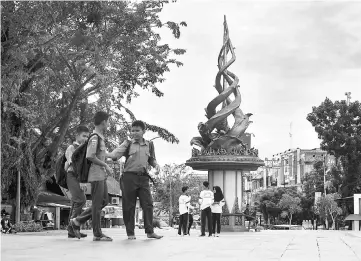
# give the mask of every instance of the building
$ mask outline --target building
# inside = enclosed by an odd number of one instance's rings
[[[331,155],[327,154],[327,152],[319,149],[304,149],[296,148],[298,149],[290,150],[272,155],[271,159],[265,158],[265,167],[261,167],[256,171],[251,173],[250,177],[248,177],[248,181],[250,187],[249,190],[254,191],[272,186],[299,186],[302,184],[302,180],[306,174],[313,170],[314,163],[321,161],[325,161],[326,171],[335,164],[335,157]]]

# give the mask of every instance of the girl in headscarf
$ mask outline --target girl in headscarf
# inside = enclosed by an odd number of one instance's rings
[[[214,236],[215,236],[219,237],[221,228],[220,220],[221,218],[222,208],[225,203],[224,197],[221,189],[219,186],[215,186],[213,187],[214,197],[214,202],[211,207],[212,213],[213,228]],[[216,229],[216,224],[217,226],[217,232]]]

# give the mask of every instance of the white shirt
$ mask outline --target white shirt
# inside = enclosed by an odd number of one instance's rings
[[[189,210],[191,197],[183,194],[179,198],[179,209],[180,215],[187,213],[188,213]]]
[[[214,202],[211,206],[212,213],[222,213],[222,208],[225,204],[225,200],[223,199],[219,202]]]
[[[201,190],[200,196],[201,200],[200,198],[201,210],[202,210],[206,208],[211,206],[214,200],[214,193],[212,191],[208,190],[203,190],[202,192]]]

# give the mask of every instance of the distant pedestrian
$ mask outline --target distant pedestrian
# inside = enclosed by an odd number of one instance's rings
[[[213,192],[209,190],[209,183],[210,182],[206,181],[202,183],[204,188],[201,192],[199,202],[201,206],[200,205],[201,211],[201,235],[199,236],[203,237],[205,236],[205,232],[206,220],[208,223],[208,229],[209,237],[211,237],[213,233],[212,230],[212,217],[211,204],[212,206],[214,200],[214,196]]]
[[[188,228],[189,222],[189,212],[191,208],[193,208],[190,203],[191,199],[187,192],[188,191],[188,187],[186,186],[181,188],[183,193],[179,198],[179,206],[180,220],[178,230],[178,234],[180,235],[182,234],[181,232],[183,231],[183,235],[187,235],[189,230]]]
[[[214,197],[214,202],[211,207],[212,213],[213,228],[214,236],[215,236],[219,237],[221,229],[221,224],[220,220],[221,220],[222,207],[224,206],[225,202],[223,194],[221,189],[219,186],[215,186],[213,187]],[[217,233],[216,230],[216,225],[217,227]]]

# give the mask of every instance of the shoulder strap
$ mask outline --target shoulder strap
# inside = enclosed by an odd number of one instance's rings
[[[101,138],[97,133],[94,133],[90,135],[87,141],[87,145],[88,144],[90,139],[92,138],[90,137],[97,136],[98,137],[97,148],[97,153],[99,151],[100,147],[100,142],[98,142],[102,139]]]
[[[129,155],[131,144],[132,144],[131,141],[128,141],[127,149],[126,150],[124,154],[124,155],[126,158],[125,163],[126,163],[130,155]]]

